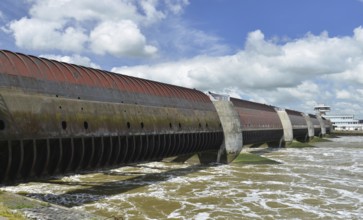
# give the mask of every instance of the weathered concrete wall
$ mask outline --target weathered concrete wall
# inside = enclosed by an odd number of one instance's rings
[[[293,141],[293,131],[291,122],[289,117],[285,110],[277,109],[275,110],[280,118],[281,122],[283,126],[284,136],[284,141],[287,143],[289,143]]]
[[[24,92],[19,89],[0,88],[0,183],[11,183],[17,181],[24,181],[54,175],[78,172],[82,170],[95,170],[101,168],[120,166],[127,164],[151,161],[158,161],[165,158],[211,151],[218,152],[223,141],[223,134],[218,115],[210,101],[212,111],[205,111],[197,109],[154,106],[108,102],[97,102],[79,99],[73,99],[45,94],[29,93]]]
[[[323,121],[325,125],[326,133],[326,134],[330,134],[332,129],[332,124],[330,120],[328,119],[323,118]]]
[[[158,106],[153,106],[107,102],[95,102],[87,100],[77,99],[71,99],[64,97],[58,97],[45,94],[31,94],[21,91],[13,89],[0,89],[0,120],[2,120],[5,128],[0,131],[0,140],[15,139],[51,138],[72,137],[84,137],[108,135],[125,135],[187,133],[190,132],[195,133],[202,132],[217,131],[222,132],[222,130],[217,112],[186,108],[181,108]]]
[[[320,124],[321,128],[321,134],[323,137],[326,133],[326,129],[324,121],[321,116],[317,114],[316,116]]]
[[[276,146],[276,143],[280,143],[283,136],[283,126],[274,106],[264,104],[233,98],[231,96],[230,100],[239,116],[242,128],[243,144],[245,146],[254,146],[266,143],[269,143]]]
[[[303,113],[302,114],[306,121],[308,128],[308,135],[310,139],[314,137],[314,126],[309,116]]]
[[[213,103],[218,113],[223,128],[224,136],[224,141],[218,153],[217,162],[228,163],[235,159],[241,151],[243,146],[242,129],[241,123],[239,119],[239,116],[233,105],[231,101],[214,101]]]

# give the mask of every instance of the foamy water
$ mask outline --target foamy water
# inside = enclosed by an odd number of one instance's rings
[[[293,149],[282,149],[264,154],[263,156],[281,163],[276,165],[250,165],[234,164],[214,166],[206,166],[157,162],[119,168],[106,172],[71,176],[52,181],[23,184],[13,187],[6,187],[2,189],[13,192],[27,192],[31,197],[108,217],[122,217],[126,219],[263,219],[362,219],[363,212],[363,137],[344,137],[335,139],[331,142],[319,143],[316,148]]]

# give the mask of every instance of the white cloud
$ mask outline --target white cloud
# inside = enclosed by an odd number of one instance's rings
[[[316,95],[317,94],[321,93],[320,88],[319,90],[319,85],[311,81],[303,81],[303,82],[295,87],[283,88],[278,88],[277,90],[282,93],[285,93],[289,95],[295,99],[308,101],[314,99]]]
[[[119,57],[161,57],[165,60],[171,60],[182,55],[194,54],[193,58],[186,58],[175,61],[156,64],[113,68],[113,71],[202,90],[231,94],[247,99],[273,105],[310,111],[315,103],[325,103],[342,111],[344,104],[355,103],[350,109],[363,109],[363,97],[355,94],[362,88],[363,82],[363,27],[357,27],[351,36],[331,37],[326,31],[317,36],[310,33],[299,39],[266,39],[262,31],[256,30],[247,36],[245,47],[231,54],[228,47],[220,43],[221,39],[215,36],[194,28],[178,17],[189,3],[189,0],[106,0],[102,1],[86,0],[29,0],[30,8],[27,16],[11,21],[2,30],[13,36],[17,47],[55,53],[59,50],[64,53],[109,55]],[[55,59],[98,68],[88,57],[72,55],[52,57]],[[176,55],[165,52],[163,48],[174,51]]]
[[[167,6],[171,12],[175,14],[179,14],[183,12],[184,7],[188,5],[189,3],[189,1],[187,0],[164,0]]]
[[[347,83],[356,84],[363,84],[363,73],[362,75],[363,69],[363,57],[357,57],[355,62],[351,64],[351,67],[346,69],[346,70],[339,72],[333,75],[332,76],[333,79],[337,81],[341,80]]]
[[[58,55],[44,54],[45,55],[40,55],[40,57],[44,57],[45,58],[62,62],[70,63],[87,67],[91,67],[96,69],[100,69],[100,66],[92,62],[90,58],[78,55],[79,54],[75,54],[71,56],[62,56]]]
[[[72,51],[79,52],[82,50],[85,43],[88,37],[83,33],[82,29],[76,29],[72,27],[69,27],[62,29],[62,24],[57,22],[51,21],[47,21],[36,19],[29,19],[25,17],[17,21],[10,22],[9,28],[13,31],[17,46],[22,48],[31,49],[43,50],[58,49],[64,51]]]
[[[224,54],[230,49],[225,45],[220,43],[221,39],[218,37],[200,30],[195,29],[182,22],[178,20],[176,21],[169,21],[169,28],[166,33],[164,32],[161,34],[169,37],[166,39],[172,39],[172,45],[167,45],[175,48],[172,49],[179,53],[186,54],[196,52],[198,56],[205,54],[210,56]]]
[[[147,18],[147,20],[152,22],[161,20],[165,18],[166,17],[164,13],[156,9],[156,6],[158,2],[158,0],[141,0],[140,3],[140,5],[144,12]]]
[[[249,34],[246,44],[246,49],[238,52],[232,55],[215,57],[205,56],[199,56],[191,59],[168,63],[159,64],[152,66],[139,66],[127,68],[116,68],[113,70],[127,74],[133,74],[137,73],[138,76],[164,81],[191,87],[197,87],[201,89],[210,89],[221,90],[225,87],[231,88],[266,89],[271,89],[279,87],[293,87],[299,84],[304,80],[325,74],[331,74],[342,71],[342,65],[345,66],[346,51],[335,51],[336,46],[342,47],[349,46],[344,42],[335,43],[329,41],[336,41],[322,36],[309,36],[298,41],[290,42],[284,45],[274,44],[265,40],[262,32],[258,30]]]
[[[5,19],[4,13],[0,10],[0,21],[4,21]]]
[[[121,56],[125,54],[129,56],[133,56],[152,55],[157,52],[157,48],[153,46],[146,44],[146,39],[141,33],[136,24],[130,20],[124,20],[117,22],[104,22],[100,24],[90,33],[91,50],[98,54],[102,54],[108,53],[117,56]]]
[[[346,90],[337,90],[336,93],[336,97],[339,99],[348,99],[352,98],[350,92]]]
[[[357,94],[355,94],[363,98],[363,89],[358,89],[356,90]]]
[[[345,102],[336,102],[334,105],[334,112],[338,113],[339,114],[352,114],[356,116],[356,119],[363,119],[363,115],[361,114],[362,106],[360,103],[356,103],[348,101],[343,101]]]
[[[352,99],[343,90],[348,87],[350,93],[363,85],[363,32],[363,28],[357,27],[352,36],[338,37],[331,37],[325,32],[320,35],[308,34],[300,39],[291,40],[282,44],[266,40],[262,32],[258,30],[250,33],[247,38],[245,49],[234,54],[216,57],[208,56],[197,56],[193,58],[153,65],[146,65],[130,67],[116,67],[112,70],[121,73],[203,90],[223,93],[228,90],[233,91],[243,97],[248,99],[285,107],[290,107],[294,106],[311,112],[313,106],[304,106],[320,103],[324,103],[334,105],[336,98]],[[354,86],[349,86],[354,82]],[[359,104],[363,109],[363,104]]]
[[[222,54],[230,49],[226,46],[221,44],[221,39],[212,34],[197,30],[191,25],[180,19],[180,15],[189,4],[189,0],[106,0],[102,1],[88,0],[79,0],[75,1],[67,0],[29,0],[29,6],[28,15],[10,22],[1,29],[14,37],[16,46],[20,48],[54,53],[58,51],[73,53],[92,53],[127,58],[163,57],[162,59],[172,59],[192,54]]]
[[[165,0],[167,6],[161,5],[159,0],[106,0],[102,1],[86,0],[79,0],[75,1],[69,0],[32,0],[30,3],[29,16],[11,21],[7,26],[7,30],[14,36],[16,45],[21,48],[48,51],[57,50],[73,52],[79,52],[90,51],[100,54],[109,54],[117,56],[131,57],[138,56],[150,56],[155,55],[158,51],[157,46],[149,44],[147,38],[143,32],[143,28],[151,28],[150,26],[166,19],[169,13],[173,14],[181,12],[183,7],[187,5],[188,1],[177,1],[173,3]]]
[[[101,1],[85,0],[79,0],[75,1],[69,0],[33,0],[33,4],[29,12],[30,16],[33,18],[37,18],[43,20],[63,21],[70,19],[74,19],[74,21],[78,21],[82,22],[95,20],[96,21],[119,20],[127,19],[136,20],[143,20],[142,15],[137,12],[137,5],[131,1],[127,0],[105,0]]]

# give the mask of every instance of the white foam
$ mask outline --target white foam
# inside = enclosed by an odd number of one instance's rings
[[[205,220],[209,219],[210,215],[211,214],[207,213],[203,212],[204,213],[198,213],[195,217],[194,215],[193,219],[198,220]]]
[[[129,219],[141,218],[146,219],[156,219],[152,215],[148,216],[148,207],[140,207],[136,201],[143,199],[150,201],[172,203],[175,210],[164,211],[160,206],[160,212],[167,218],[183,219],[242,218],[267,219],[265,218],[292,219],[296,218],[290,210],[296,210],[314,218],[341,219],[359,219],[362,213],[363,201],[363,162],[362,148],[352,147],[332,147],[326,143],[321,147],[302,149],[283,149],[263,155],[273,160],[278,160],[282,164],[274,165],[238,165],[234,164],[208,167],[191,167],[185,164],[164,163],[158,162],[123,167],[111,170],[114,175],[94,174],[68,176],[61,179],[62,184],[50,183],[30,183],[12,187],[3,187],[5,191],[18,192],[25,191],[32,194],[32,196],[60,204],[80,204],[75,209],[106,213],[110,215],[119,216]],[[99,195],[103,189],[109,192],[115,188],[115,195]],[[89,193],[75,193],[73,191],[90,188]],[[93,185],[99,191],[93,192]]]

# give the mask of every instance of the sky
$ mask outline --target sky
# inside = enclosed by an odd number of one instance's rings
[[[353,114],[359,119],[363,119],[363,0],[236,0],[57,0],[0,0],[0,48],[13,51],[110,71],[211,92],[226,94],[235,97],[313,114],[313,107],[319,103],[331,106],[331,114]]]

